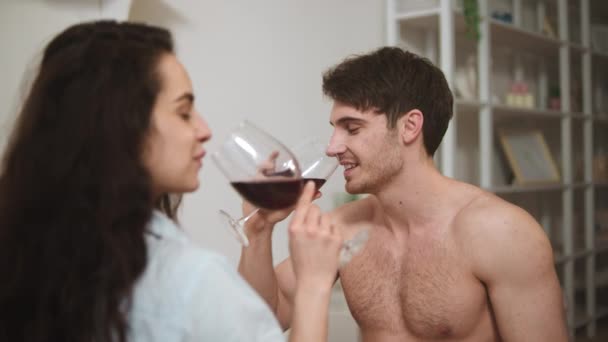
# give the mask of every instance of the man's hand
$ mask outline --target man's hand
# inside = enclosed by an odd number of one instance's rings
[[[251,217],[245,224],[246,228],[246,234],[250,237],[256,236],[260,233],[266,230],[271,230],[275,224],[283,220],[290,215],[294,208],[293,206],[288,208],[279,210],[273,210],[259,209],[256,214]],[[242,205],[243,214],[247,215],[257,208],[245,200]]]
[[[249,238],[256,236],[266,230],[271,230],[275,224],[287,218],[295,208],[294,206],[288,208],[279,210],[273,210],[259,209],[257,213],[248,220],[245,225],[246,227],[246,233]],[[244,217],[257,208],[247,201],[243,201],[242,208]],[[316,190],[313,200],[315,200],[321,197],[322,193]]]

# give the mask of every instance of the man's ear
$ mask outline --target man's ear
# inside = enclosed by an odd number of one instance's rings
[[[424,117],[422,112],[417,109],[413,109],[403,115],[397,122],[397,126],[402,142],[407,145],[411,144],[414,141],[421,135],[424,121]]]

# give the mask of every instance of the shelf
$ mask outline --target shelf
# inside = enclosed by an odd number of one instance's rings
[[[554,262],[556,265],[564,263],[570,261],[574,261],[579,259],[584,258],[592,254],[593,254],[596,249],[578,249],[580,250],[576,251],[571,255],[565,255],[562,253],[556,253],[554,257]]]
[[[534,32],[515,27],[511,24],[504,23],[495,19],[490,19],[490,34],[492,38],[492,44],[499,46],[507,46],[514,51],[524,51],[530,54],[541,55],[546,58],[557,57],[559,53],[559,47],[563,44],[560,40],[548,37],[539,33]]]
[[[490,18],[490,33],[494,47],[508,46],[515,51],[525,51],[531,54],[539,54],[547,57],[557,57],[559,53],[559,47],[563,44],[560,40],[548,37],[542,34],[522,29],[495,19]],[[436,29],[439,25],[439,8],[433,7],[431,8],[408,12],[395,13],[395,18],[400,23],[414,28],[423,29]],[[466,26],[463,13],[457,10],[453,10],[455,33],[464,33],[466,30]],[[574,49],[585,49],[581,45],[573,43],[569,45]]]
[[[395,14],[395,19],[400,23],[414,28],[427,30],[430,29],[435,29],[439,27],[439,15],[440,11],[438,7],[431,8],[420,10],[403,13],[399,13]],[[464,33],[466,30],[465,22],[463,12],[456,10],[452,10],[455,30],[456,33]]]
[[[583,310],[575,312],[575,317],[574,328],[577,329],[582,328],[594,321],[596,321],[608,316],[608,307],[602,307],[604,308],[599,308],[593,316],[590,316],[585,312]]]
[[[517,107],[502,105],[493,105],[492,107],[494,115],[515,116],[533,116],[541,118],[559,118],[567,116],[569,114],[564,112],[552,110],[545,110],[533,108],[525,108]]]
[[[567,261],[568,260],[570,260],[570,258],[560,253],[555,253],[554,258],[554,264],[557,265],[561,264]]]
[[[579,53],[581,54],[586,52],[590,50],[589,48],[579,43],[569,42],[568,45],[573,52]]]
[[[555,265],[559,265],[564,263],[568,261],[573,259],[573,257],[564,255],[561,253],[556,253],[554,256],[554,263]]]
[[[608,187],[608,182],[596,182],[592,183],[584,182],[578,182],[570,184],[550,184],[528,185],[511,185],[497,186],[485,188],[486,191],[492,192],[498,194],[521,193],[538,192],[548,192],[565,190],[570,188],[574,190],[580,189],[584,189],[591,186],[600,187]]]
[[[604,239],[598,241],[597,236],[596,238],[596,242],[594,250],[595,254],[603,253],[604,252],[608,251],[608,241]]]
[[[594,184],[594,187],[599,188],[608,188],[608,181],[596,181],[592,184]]]
[[[608,284],[608,270],[603,270],[601,271],[596,271],[595,274],[595,287],[606,287]]]
[[[607,316],[608,316],[608,307],[602,307],[597,310],[596,315],[595,315],[597,320],[598,320]]]
[[[574,183],[570,186],[575,190],[584,189],[592,186],[592,183],[580,182],[578,183]]]
[[[594,59],[593,63],[595,63],[608,64],[608,53],[595,50],[591,50],[592,52],[592,58]]]
[[[440,10],[438,7],[430,7],[432,8],[421,9],[412,11],[397,13],[395,15],[395,19],[401,22],[409,21],[410,23],[415,22],[421,20],[423,23],[427,19],[434,17],[438,17]],[[426,26],[427,28],[430,26]]]
[[[584,312],[583,311],[579,311],[575,313],[575,329],[581,328],[585,326],[595,320],[596,321],[607,316],[608,316],[608,307],[603,307],[598,309],[593,317],[591,317]]]
[[[491,105],[494,114],[500,116],[524,116],[533,117],[554,119],[568,117],[575,119],[591,119],[592,115],[586,115],[580,112],[573,112],[571,113],[554,110],[533,108],[529,108],[501,105]],[[455,101],[457,110],[467,112],[478,111],[486,104],[475,100],[456,99]],[[608,115],[606,118],[602,117],[602,119],[608,120]]]
[[[570,113],[570,115],[572,119],[583,120],[588,119],[592,119],[592,116],[588,114],[585,114],[581,112],[573,112],[575,113]]]
[[[577,310],[576,312],[575,310],[575,317],[574,328],[577,329],[581,328],[585,326],[590,323],[593,319],[593,317],[590,317],[586,312]]]
[[[592,116],[594,121],[604,123],[608,123],[608,114],[600,113],[602,114],[596,114]]]
[[[594,281],[594,287],[597,288],[602,288],[608,286],[608,270],[603,270],[601,271],[597,271],[595,272]],[[586,280],[581,278],[575,280],[575,289],[578,291],[582,291],[586,290],[585,281]]]
[[[519,193],[542,192],[546,192],[559,191],[563,190],[567,188],[567,186],[562,184],[546,184],[544,185],[513,185],[497,186],[488,188],[485,190],[498,194],[510,194]]]
[[[455,99],[456,108],[456,112],[460,113],[467,112],[479,112],[479,110],[486,104],[476,100],[472,100],[458,99],[459,98]]]

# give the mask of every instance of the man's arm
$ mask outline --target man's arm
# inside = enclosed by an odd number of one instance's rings
[[[286,210],[269,212],[261,210],[246,223],[246,233],[250,243],[248,247],[242,249],[238,271],[246,280],[264,299],[275,313],[278,320],[284,330],[290,329],[292,323],[293,309],[296,300],[295,296],[296,290],[296,279],[291,258],[287,258],[274,268],[272,254],[272,233],[275,223],[284,219],[290,214],[291,208]],[[357,227],[361,224],[354,224],[350,221],[344,222],[340,217],[347,217],[351,220],[358,222],[366,218],[371,214],[369,199],[365,199],[347,204],[326,214],[336,227],[344,227],[350,225]],[[245,202],[244,207],[244,213],[248,213],[251,209]],[[319,197],[321,193],[316,193],[314,199]],[[334,282],[338,279],[336,274]]]
[[[272,234],[275,224],[283,220],[292,212],[293,208],[273,211],[260,210],[246,222],[245,231],[249,240],[249,246],[242,249],[238,270],[243,277],[268,304],[275,314],[283,329],[290,329],[293,315],[293,308],[295,304],[296,279],[291,258],[287,258],[274,268],[272,252]],[[246,201],[243,205],[244,215],[254,209]],[[313,200],[318,199],[322,194],[317,191],[314,195]]]
[[[246,222],[245,230],[249,240],[249,246],[242,249],[238,270],[243,277],[268,304],[275,314],[284,331],[290,327],[296,282],[295,276],[290,258],[283,261],[275,269],[273,265],[272,246],[272,234],[275,224],[289,215],[291,209],[271,212],[260,211]]]
[[[506,342],[515,341],[547,341],[556,342],[568,340],[562,293],[554,267],[551,245],[542,229],[530,215],[523,210],[509,204],[501,203],[490,208],[479,208],[467,223],[474,226],[469,237],[472,243],[474,271],[476,275],[486,286],[502,340]]]
[[[257,238],[250,238],[250,244],[248,248],[243,248],[238,269],[240,273],[245,279],[268,304],[276,315],[279,322],[284,330],[287,330],[290,326],[296,283],[295,276],[290,257],[282,262],[276,268],[273,268],[271,244],[271,238],[258,240]]]

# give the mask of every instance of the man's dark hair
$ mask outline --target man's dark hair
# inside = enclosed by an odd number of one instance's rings
[[[323,93],[334,100],[353,107],[361,111],[373,110],[387,116],[389,128],[394,128],[398,120],[406,113],[414,109],[418,109],[423,113],[424,121],[422,130],[425,149],[430,156],[434,155],[446,131],[453,114],[453,97],[442,71],[425,58],[396,47],[383,47],[368,54],[351,57],[327,71],[323,76]]]

